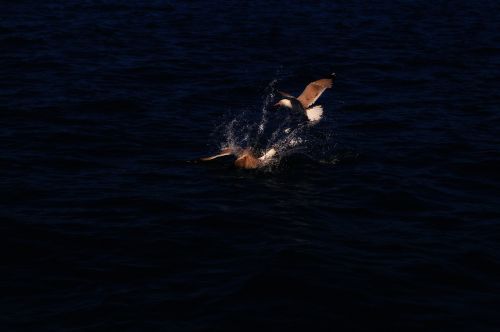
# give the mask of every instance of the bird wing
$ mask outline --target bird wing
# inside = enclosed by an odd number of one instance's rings
[[[332,87],[333,80],[330,78],[326,79],[321,79],[310,83],[306,87],[300,96],[297,98],[300,102],[304,108],[307,108],[316,102],[316,101],[326,89]]]
[[[225,148],[227,149],[222,149],[219,154],[212,156],[208,157],[200,158],[201,161],[208,161],[213,160],[220,157],[231,155],[235,154],[234,153],[233,149],[229,148]]]

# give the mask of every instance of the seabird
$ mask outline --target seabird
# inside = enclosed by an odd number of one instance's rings
[[[320,79],[308,84],[300,96],[296,97],[284,92],[278,91],[284,98],[274,105],[274,107],[282,106],[305,114],[309,121],[313,122],[321,119],[323,113],[323,109],[321,105],[312,106],[326,89],[331,88],[336,75],[332,73],[330,78]]]
[[[257,158],[250,148],[244,149],[237,147],[229,147],[223,149],[216,155],[199,159],[202,161],[209,161],[221,157],[232,155],[236,156],[237,158],[234,163],[235,166],[239,168],[250,169],[255,169],[264,166],[269,163],[269,162],[276,153],[276,149],[272,148],[265,152],[262,156]]]

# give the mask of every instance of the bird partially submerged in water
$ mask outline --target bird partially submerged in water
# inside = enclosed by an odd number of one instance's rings
[[[295,111],[300,112],[306,116],[308,120],[312,122],[321,120],[323,109],[321,105],[312,106],[327,88],[331,88],[336,75],[332,73],[330,78],[326,78],[315,81],[308,84],[302,93],[302,94],[296,97],[284,92],[278,91],[284,98],[274,105],[274,107],[285,107]]]
[[[248,148],[244,149],[239,147],[228,147],[223,149],[216,155],[198,159],[201,161],[210,161],[221,157],[233,155],[237,158],[234,162],[234,166],[238,168],[251,169],[255,169],[267,165],[272,159],[276,154],[276,150],[272,148],[268,150],[260,157],[256,157],[252,149]]]

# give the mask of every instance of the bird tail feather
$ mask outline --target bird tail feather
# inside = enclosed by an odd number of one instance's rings
[[[258,160],[265,161],[271,158],[276,154],[276,150],[273,148],[272,148],[267,151],[266,152],[265,154],[258,158],[260,159]]]
[[[310,122],[311,121],[318,121],[322,118],[323,110],[322,106],[320,105],[319,105],[306,109],[306,115]]]

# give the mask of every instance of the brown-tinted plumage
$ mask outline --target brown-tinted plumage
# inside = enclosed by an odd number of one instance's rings
[[[235,154],[234,153],[233,149],[229,148],[225,148],[220,151],[219,154],[212,156],[208,157],[200,158],[201,161],[208,161],[221,157],[231,155]]]
[[[237,147],[233,148],[229,147],[221,150],[219,154],[210,157],[200,158],[201,161],[208,161],[213,160],[217,158],[225,156],[232,155],[236,156],[237,158],[234,163],[235,166],[239,168],[250,169],[255,169],[263,166],[267,164],[276,153],[276,149],[271,149],[267,151],[264,155],[258,158],[256,157],[251,149],[242,149]]]
[[[284,98],[274,105],[276,107],[285,107],[297,111],[303,111],[310,122],[316,122],[320,120],[323,114],[323,110],[321,105],[312,106],[322,94],[327,89],[332,87],[333,81],[335,78],[335,73],[332,73],[330,78],[326,78],[315,81],[308,84],[300,96],[296,98],[289,94],[284,92],[278,91]]]
[[[239,168],[250,169],[254,169],[259,167],[262,163],[262,161],[256,158],[253,154],[249,149],[243,151],[243,153],[239,155],[237,159],[235,160],[234,165]]]
[[[321,79],[310,83],[306,87],[300,96],[297,98],[305,109],[314,104],[316,101],[326,89],[332,87],[333,80],[330,78],[326,79]]]

